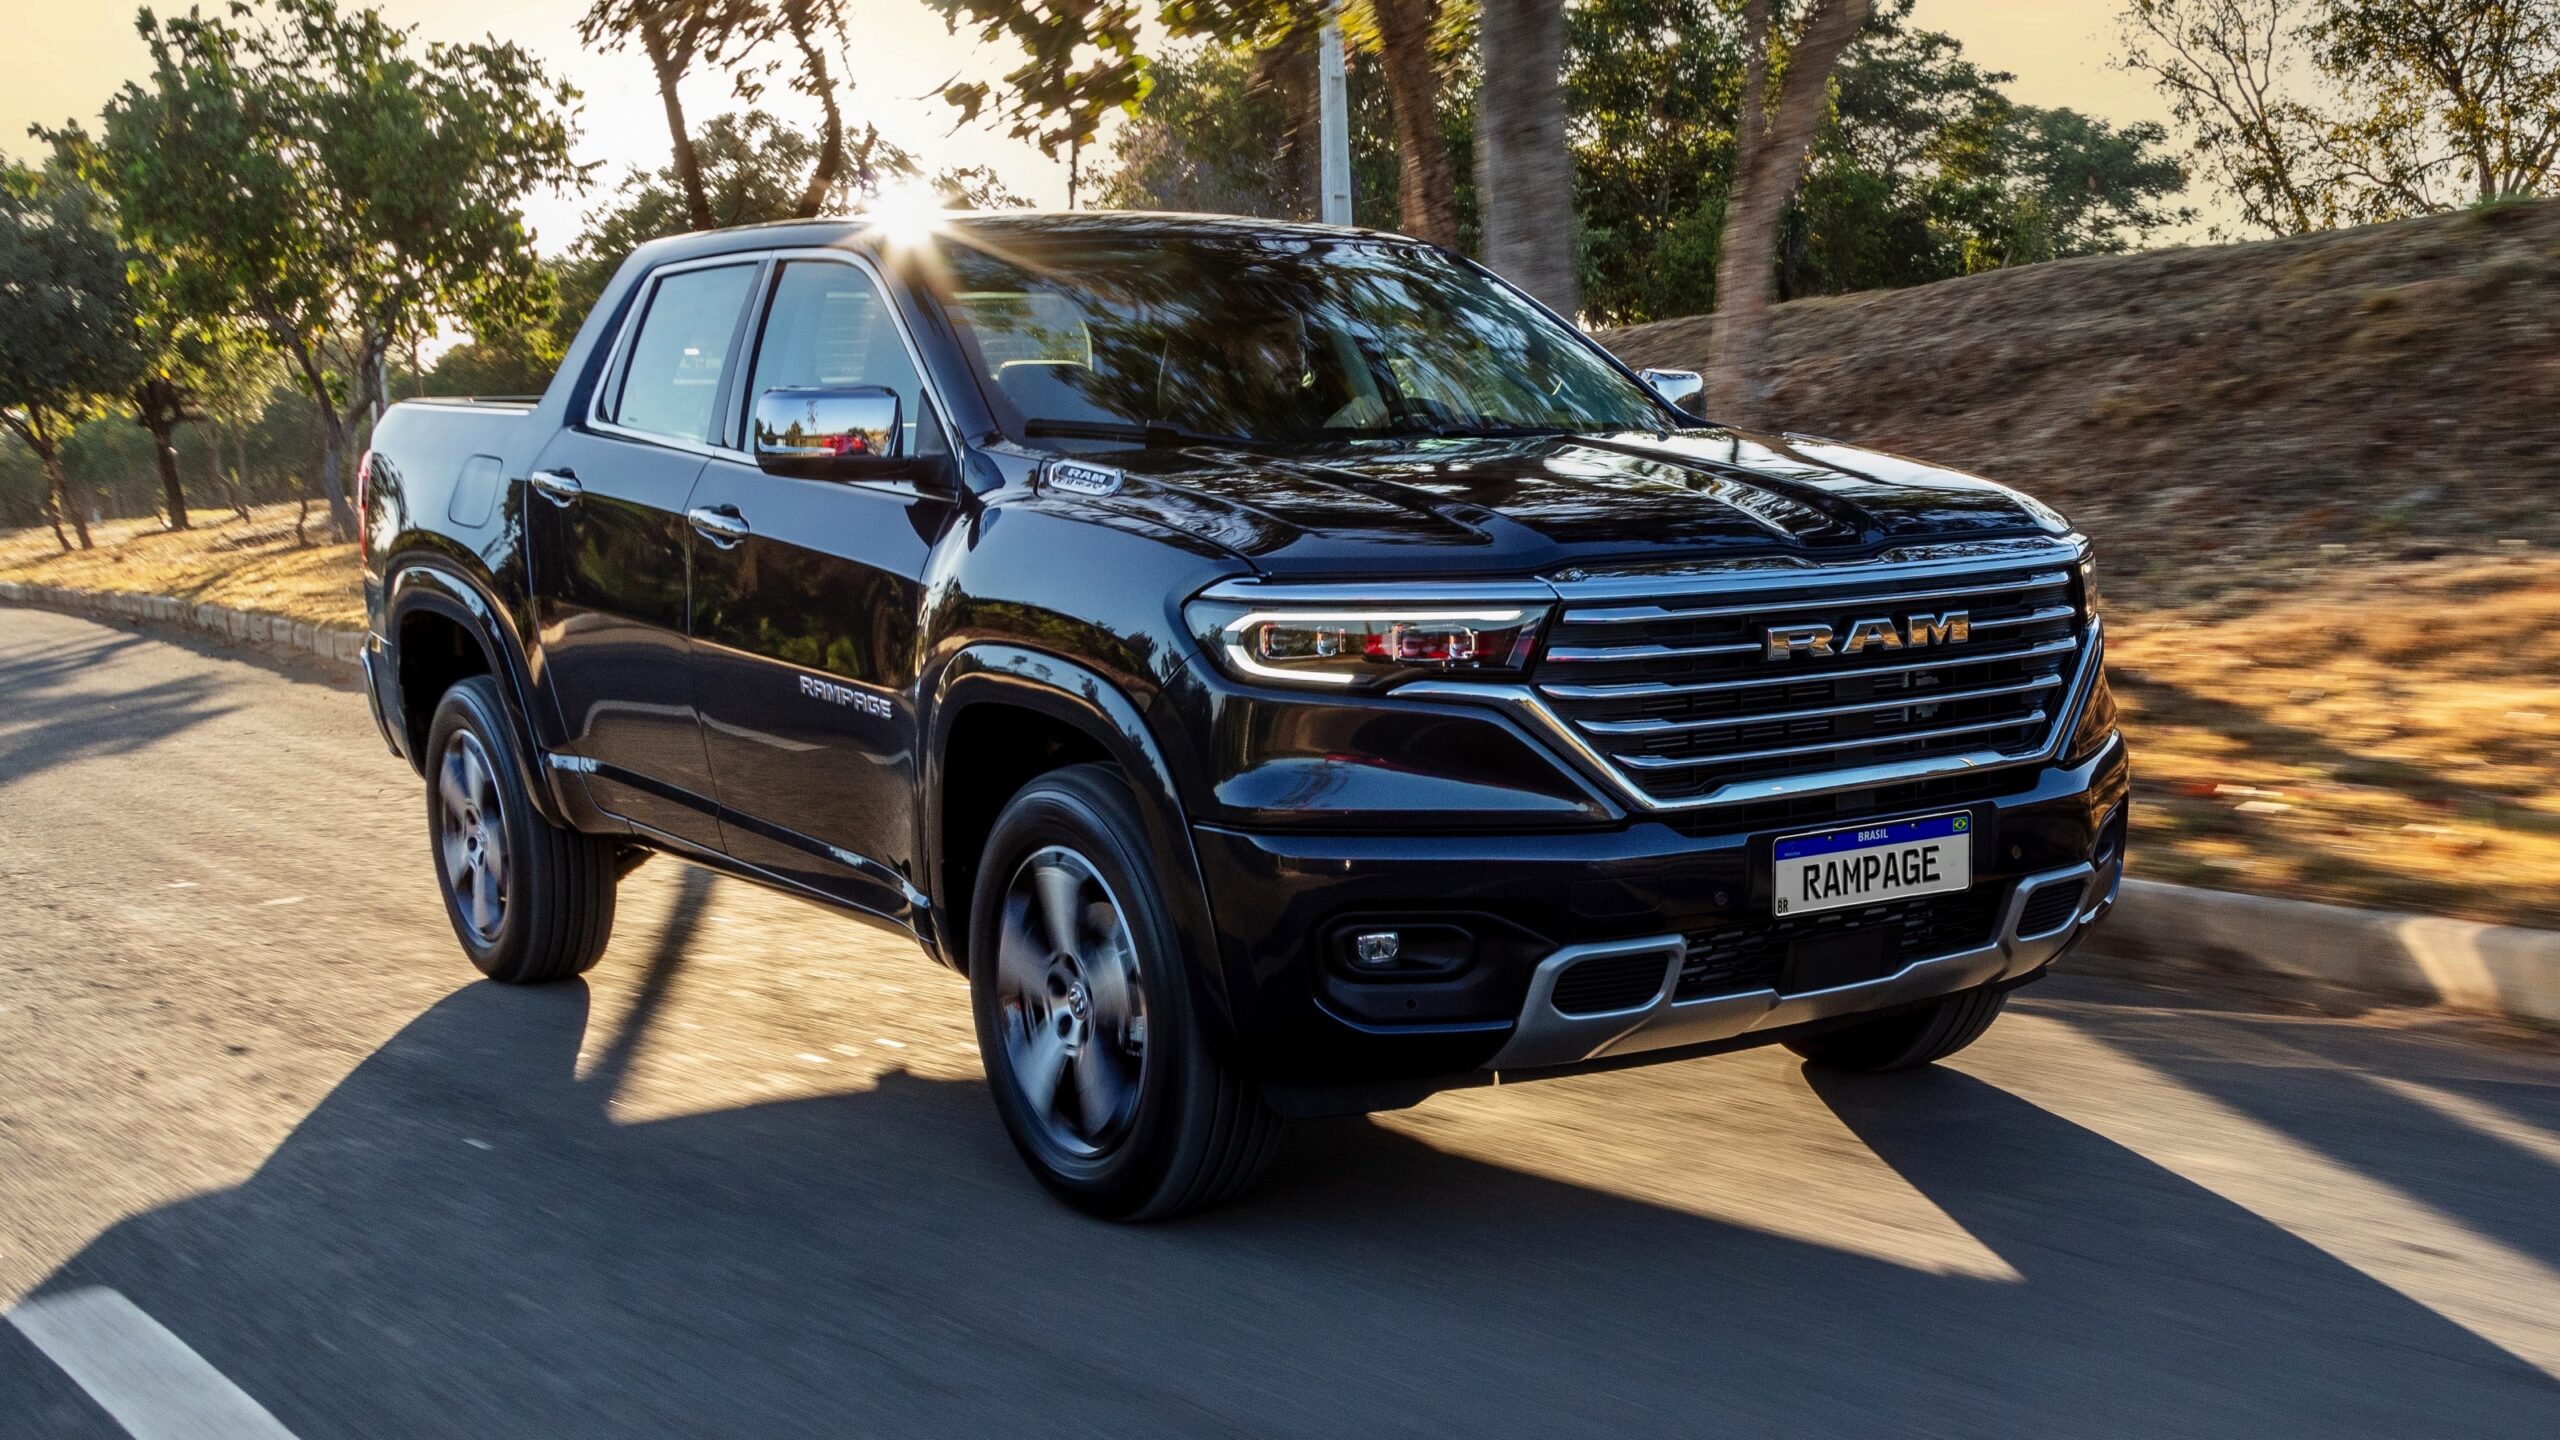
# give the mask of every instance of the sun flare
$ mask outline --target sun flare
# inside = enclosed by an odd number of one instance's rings
[[[919,244],[935,235],[948,211],[941,197],[929,186],[917,181],[900,181],[884,187],[865,211],[871,228],[890,248],[904,248]]]

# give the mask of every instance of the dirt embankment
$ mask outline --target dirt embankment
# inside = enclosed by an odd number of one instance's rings
[[[1775,411],[1789,427],[1896,450],[2018,484],[2062,507],[2099,540],[2113,591],[2128,600],[2176,602],[2267,580],[2301,564],[2423,559],[2439,550],[2560,542],[2560,202],[2534,202],[2295,239],[2056,262],[1911,289],[1794,302],[1777,310]],[[1602,338],[1632,363],[1696,367],[1704,360],[1712,319],[1699,316],[1610,332]]]

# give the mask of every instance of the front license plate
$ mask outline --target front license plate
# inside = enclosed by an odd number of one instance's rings
[[[1784,837],[1776,841],[1773,852],[1775,913],[1782,916],[1813,913],[1904,898],[1965,890],[1971,884],[1971,815],[1951,814],[1879,825]]]

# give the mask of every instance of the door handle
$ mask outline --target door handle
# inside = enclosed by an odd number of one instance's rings
[[[535,489],[554,504],[565,508],[583,496],[583,485],[570,470],[535,470],[527,477]]]
[[[752,533],[749,524],[732,506],[698,507],[688,511],[688,521],[696,531],[721,548],[731,548],[745,540]]]

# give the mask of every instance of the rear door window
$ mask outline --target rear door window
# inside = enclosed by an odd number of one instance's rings
[[[622,427],[653,435],[707,443],[719,408],[724,376],[738,322],[758,267],[749,263],[677,272],[657,279],[626,361],[614,403],[605,418]]]

